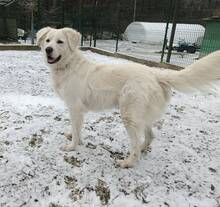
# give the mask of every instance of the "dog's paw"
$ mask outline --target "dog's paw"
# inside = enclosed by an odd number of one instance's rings
[[[77,145],[72,144],[68,144],[63,146],[60,148],[62,151],[71,151],[75,150],[76,146]]]
[[[145,147],[144,145],[141,150],[141,152],[146,153],[146,154],[150,152],[151,152],[151,147],[149,146]]]
[[[134,162],[129,159],[125,159],[123,160],[116,160],[116,163],[119,167],[124,168],[130,168],[134,166]]]
[[[70,133],[64,133],[64,135],[67,139],[71,141],[72,139],[72,134]]]
[[[64,133],[64,136],[70,141],[72,141],[73,137],[72,139],[72,134],[70,133]],[[75,139],[74,139],[76,143],[77,141],[77,145],[81,145],[82,143],[81,139]]]

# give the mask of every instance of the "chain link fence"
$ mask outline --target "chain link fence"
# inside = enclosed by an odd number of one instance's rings
[[[35,31],[44,26],[52,26],[58,28],[68,26],[76,29],[81,32],[82,36],[81,45],[84,46],[95,47],[113,52],[124,53],[135,57],[158,62],[167,62],[184,67],[192,63],[201,56],[200,51],[204,51],[204,43],[203,39],[205,35],[205,28],[207,21],[204,20],[205,17],[211,17],[220,7],[220,2],[217,0],[162,0],[92,0],[75,0],[49,1],[37,0],[34,16],[35,16]],[[31,20],[26,18],[28,14],[22,15],[22,9],[19,10],[18,25],[28,31]],[[21,20],[25,18],[25,21]],[[22,22],[25,22],[24,26]]]
[[[188,19],[183,14],[184,9],[189,10],[186,6],[186,8],[182,7],[183,0],[167,0],[162,3],[149,1],[143,1],[133,0],[127,5],[123,4],[123,1],[119,1],[110,4],[108,1],[102,1],[87,2],[79,1],[79,12],[78,19],[79,25],[74,25],[83,35],[81,46],[91,46],[114,52],[124,53],[129,55],[148,60],[159,62],[168,62],[183,67],[192,63],[200,57],[200,52],[205,32],[205,22],[202,18],[211,14],[211,9],[207,12],[201,11],[201,15],[197,19],[192,21]],[[157,12],[158,16],[154,15],[150,18],[148,18],[152,12]],[[144,12],[149,12],[148,17],[144,17]]]

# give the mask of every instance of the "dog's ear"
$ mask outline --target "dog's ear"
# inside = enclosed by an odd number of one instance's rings
[[[37,38],[37,45],[40,46],[42,45],[42,41],[45,39],[46,35],[52,28],[48,27],[45,27],[41,29],[37,32],[36,36]]]
[[[63,30],[62,28],[63,32],[66,36],[68,43],[69,46],[71,51],[74,51],[78,45],[79,45],[81,36],[80,33],[73,29],[69,28],[63,28]]]

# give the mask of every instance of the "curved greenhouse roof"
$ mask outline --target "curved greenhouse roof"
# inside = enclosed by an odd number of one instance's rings
[[[137,42],[150,43],[157,44],[161,44],[163,41],[166,27],[166,23],[144,22],[131,22],[133,23],[129,24],[125,31],[125,37],[128,41]],[[187,42],[195,43],[199,40],[198,39],[204,36],[205,29],[202,25],[196,24],[177,24],[176,29],[176,31],[174,39],[174,43],[176,43],[181,40],[185,40]],[[168,35],[167,33],[168,41],[170,36],[172,27],[172,23],[169,24]]]

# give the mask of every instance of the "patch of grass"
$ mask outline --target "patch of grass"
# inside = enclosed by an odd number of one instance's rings
[[[82,198],[83,191],[82,191],[78,188],[77,187],[77,180],[74,176],[70,177],[71,176],[65,176],[65,182],[67,186],[67,188],[71,190],[70,197],[72,199],[75,201],[76,201]]]
[[[43,137],[42,139],[41,135],[33,134],[30,141],[29,142],[29,146],[33,147],[38,146],[36,147],[40,147],[42,142],[43,142]]]
[[[64,156],[64,161],[65,161],[70,164],[76,167],[80,167],[81,165],[81,161],[76,158],[72,156],[70,157]]]
[[[98,178],[98,183],[95,187],[95,191],[97,196],[99,197],[101,202],[103,205],[107,205],[110,198],[110,191],[108,185],[107,187],[107,183],[99,179]]]
[[[58,204],[52,203],[51,203],[50,202],[49,207],[66,207]]]

